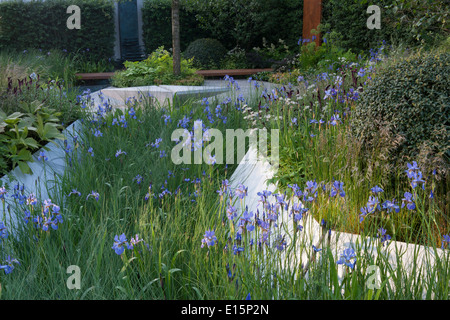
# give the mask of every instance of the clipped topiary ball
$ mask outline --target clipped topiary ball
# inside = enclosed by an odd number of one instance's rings
[[[439,162],[448,167],[450,157],[449,142],[450,96],[450,53],[442,51],[425,52],[419,52],[382,66],[365,89],[353,114],[352,127],[353,131],[368,147],[373,149],[380,146],[380,133],[388,128],[392,135],[390,140],[396,140],[395,146],[388,156],[390,160],[398,165],[404,164],[405,161],[418,159],[426,148],[428,160],[440,158]]]
[[[187,59],[193,58],[193,62],[195,67],[200,68],[217,68],[227,52],[226,48],[217,40],[208,38],[204,38],[202,39],[198,39],[194,41],[189,45],[184,53],[184,57]]]

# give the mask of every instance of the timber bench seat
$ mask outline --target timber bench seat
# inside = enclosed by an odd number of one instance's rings
[[[114,72],[105,72],[101,73],[77,73],[76,76],[81,80],[106,80],[111,78],[114,74]]]
[[[270,68],[265,68],[267,69],[233,69],[211,70],[200,70],[196,72],[196,73],[205,77],[223,77],[227,75],[230,76],[242,76],[255,74],[261,72],[271,72],[274,70]]]
[[[274,70],[270,68],[264,69],[233,69],[211,70],[198,70],[196,73],[205,77],[223,77],[227,75],[230,76],[242,76],[255,74],[261,72],[270,72]],[[105,72],[101,73],[77,73],[76,76],[81,80],[107,80],[111,78],[114,74],[114,72]]]

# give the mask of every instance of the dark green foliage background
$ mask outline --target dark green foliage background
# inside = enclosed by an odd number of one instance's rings
[[[11,1],[0,2],[0,48],[22,50],[29,48],[46,49],[65,49],[72,52],[89,47],[93,58],[108,58],[113,55],[114,41],[114,0],[49,0],[42,2]],[[181,50],[184,51],[191,42],[200,38],[213,38],[219,40],[229,51],[238,45],[248,52],[254,47],[261,47],[264,37],[268,43],[278,44],[278,39],[283,39],[291,49],[295,48],[302,34],[303,0],[228,0],[216,1],[194,0],[181,0],[180,22],[181,26]],[[412,45],[425,43],[432,45],[435,38],[448,32],[448,0],[424,0],[417,4],[413,4],[414,0],[380,0],[376,1],[360,0],[325,0],[323,4],[323,24],[330,24],[330,31],[336,31],[342,34],[342,40],[338,45],[345,49],[351,49],[356,52],[376,47],[381,40]],[[142,11],[144,40],[147,53],[150,53],[162,45],[167,49],[171,48],[171,0],[146,0]],[[69,30],[65,25],[69,16],[66,12],[67,7],[72,4],[80,6],[82,14],[82,28],[78,30]],[[367,7],[372,4],[377,5],[381,8],[382,22],[382,30],[369,30],[366,25],[368,16]]]
[[[0,3],[0,49],[12,49],[20,51],[31,48],[46,50],[55,49],[65,49],[69,52],[88,49],[92,57],[99,59],[112,57],[113,53],[115,37],[114,20],[114,11],[113,2],[106,0],[48,0],[44,2],[32,2],[10,1]],[[67,19],[71,16],[66,11],[69,5],[76,5],[80,7],[81,13],[81,29],[68,29],[66,25]]]
[[[343,1],[333,0],[323,1],[323,15],[322,24],[330,24],[331,28],[329,31],[334,31],[338,32],[342,35],[342,39],[338,45],[346,50],[350,49],[354,52],[358,52],[377,47],[380,41],[385,40],[390,42],[392,36],[397,36],[390,25],[385,22],[389,19],[383,6],[389,0],[375,1],[370,4],[360,0],[349,0]],[[380,6],[381,12],[381,29],[367,29],[367,19],[371,16],[367,12],[367,7],[372,4]]]
[[[214,38],[218,39],[227,49],[231,49],[238,45],[242,48],[248,51],[255,47],[261,47],[263,42],[263,37],[270,43],[278,44],[279,39],[285,40],[287,45],[291,47],[295,47],[299,38],[302,34],[303,0],[238,0],[216,1],[186,0],[192,3],[191,9],[193,14],[197,17],[201,27],[212,32]]]
[[[337,31],[343,36],[339,46],[345,49],[350,49],[354,52],[365,51],[377,47],[380,41],[385,40],[389,43],[394,44],[402,43],[411,46],[423,45],[432,46],[449,32],[448,16],[450,9],[450,3],[446,0],[377,0],[373,1],[363,0],[323,0],[323,14],[322,23],[331,25],[331,31]],[[366,11],[370,5],[378,5],[381,10],[381,29],[367,29],[367,19],[372,15]]]
[[[184,51],[191,42],[200,38],[213,38],[219,40],[229,51],[237,45],[244,49],[249,50],[256,46],[262,46],[262,38],[265,37],[268,42],[277,44],[279,39],[286,40],[288,45],[294,47],[302,33],[302,20],[303,0],[243,0],[209,1],[185,0],[181,2],[180,17],[181,39],[181,50]],[[145,45],[148,53],[162,45],[167,49],[172,47],[171,38],[171,0],[148,0],[144,2],[143,15],[143,29]]]
[[[161,46],[168,50],[172,47],[171,11],[171,0],[153,0],[149,1],[145,1],[142,9],[143,25],[143,34],[146,51],[149,54]],[[188,12],[183,4],[180,9],[180,39],[181,51],[184,51],[191,42],[199,38],[210,36],[210,33],[200,28],[195,16]]]

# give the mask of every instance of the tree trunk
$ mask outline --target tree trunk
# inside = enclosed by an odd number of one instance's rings
[[[179,0],[172,0],[172,36],[173,58],[173,73],[177,76],[181,74],[181,61],[180,38],[180,33],[179,10]]]

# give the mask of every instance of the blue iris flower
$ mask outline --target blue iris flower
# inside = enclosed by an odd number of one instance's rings
[[[406,204],[407,209],[410,210],[415,210],[416,207],[414,202],[414,198],[412,194],[408,192],[406,192],[404,193],[404,197],[402,200],[402,209]]]
[[[385,210],[386,208],[388,213],[392,212],[393,209],[394,211],[398,213],[400,210],[399,206],[395,203],[395,200],[391,201],[387,200],[382,204],[382,206]]]
[[[332,197],[336,196],[338,193],[341,197],[345,197],[345,192],[343,189],[343,187],[344,183],[339,181],[334,181],[334,183],[333,183],[330,195]]]
[[[356,263],[356,254],[353,248],[346,248],[341,255],[340,259],[335,263],[339,264],[343,264],[347,266],[352,269],[353,269]],[[353,263],[352,261],[353,259]]]
[[[201,248],[203,248],[205,244],[209,247],[212,246],[214,246],[217,240],[217,236],[216,238],[215,233],[213,230],[210,230],[205,232],[204,237],[201,242],[202,242]]]
[[[128,245],[126,237],[124,233],[119,236],[117,234],[114,239],[114,243],[112,247],[116,254],[120,255],[124,252],[126,244],[127,245]]]

